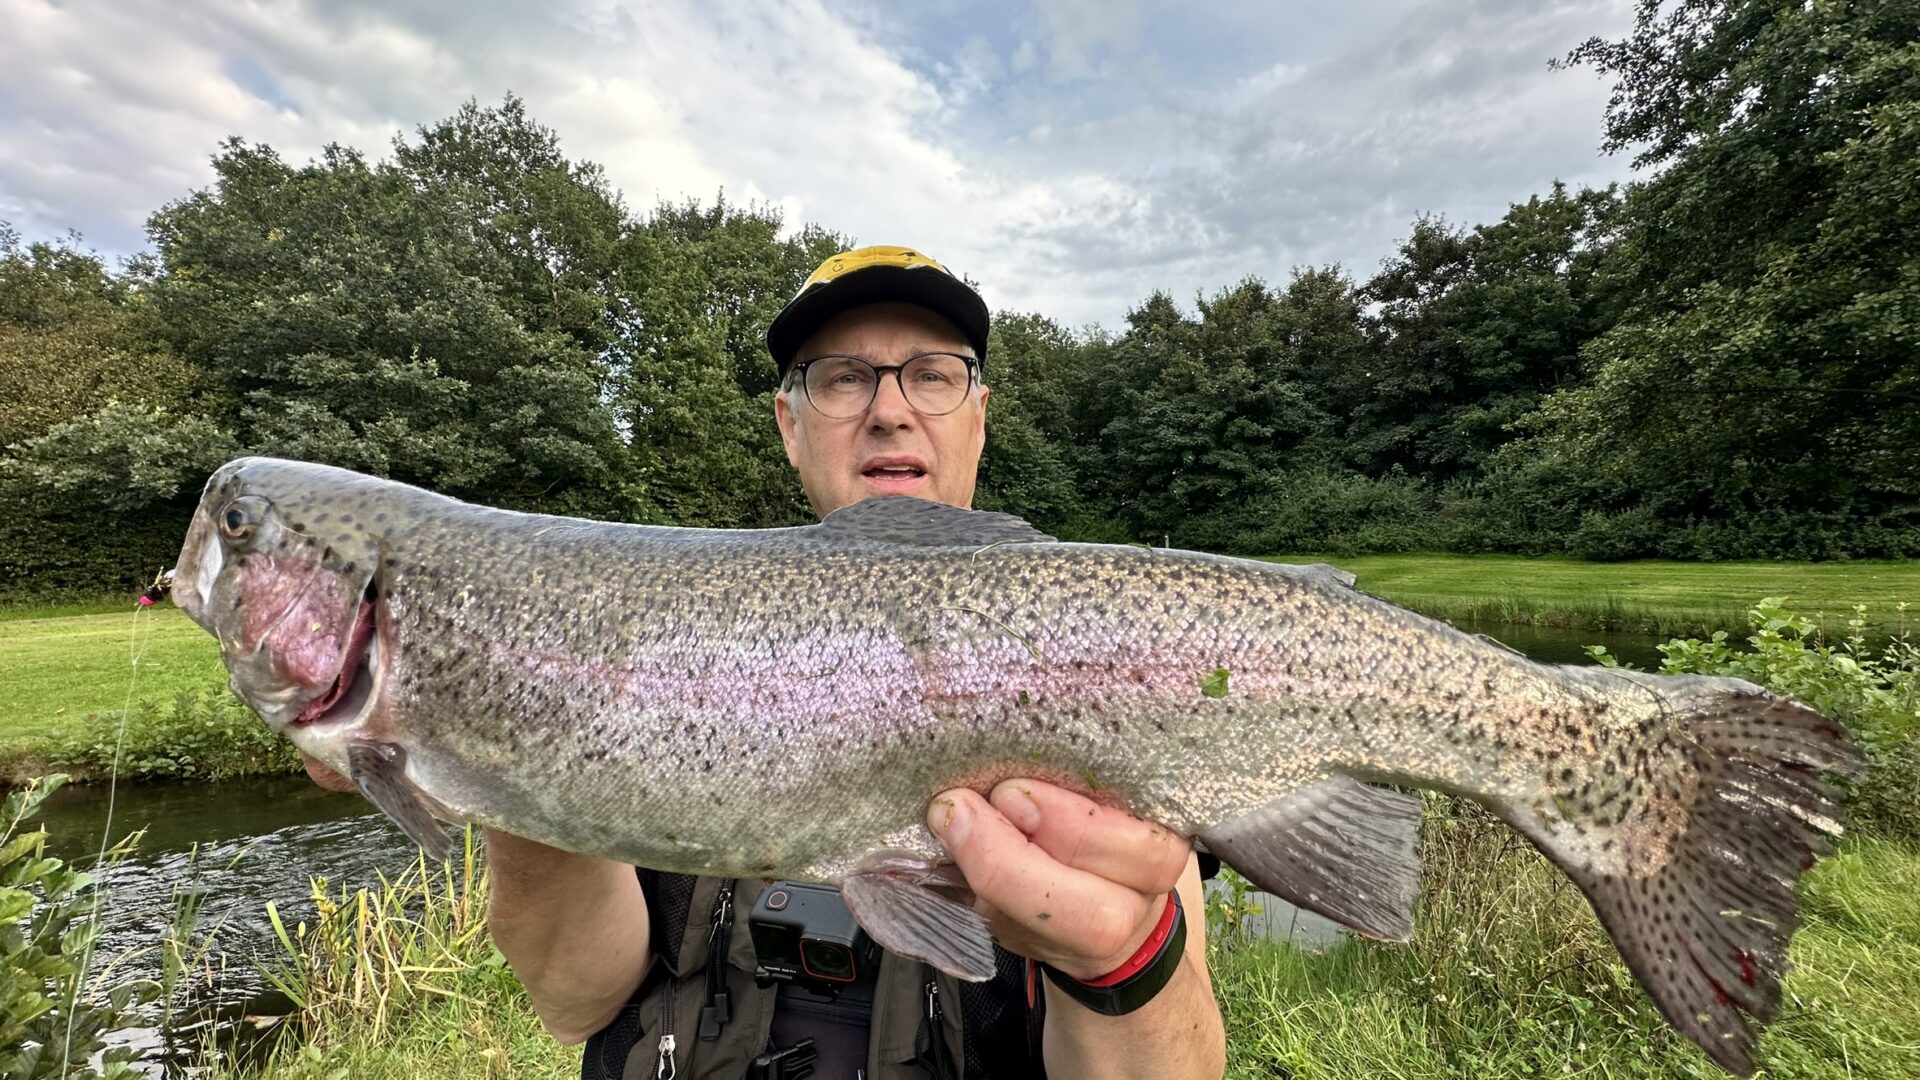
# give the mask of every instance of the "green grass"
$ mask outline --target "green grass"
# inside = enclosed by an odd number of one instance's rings
[[[1453,816],[1436,801],[1426,836],[1426,869],[1415,940],[1406,946],[1349,940],[1317,952],[1261,937],[1210,940],[1210,966],[1227,1026],[1230,1080],[1308,1080],[1359,1077],[1510,1080],[1546,1076],[1604,1080],[1656,1077],[1721,1080],[1726,1076],[1657,1016],[1571,883],[1504,827],[1476,810]],[[450,867],[429,873],[420,865],[380,887],[344,891],[316,885],[317,914],[305,923],[282,919],[289,959],[278,976],[304,1008],[287,1041],[257,1075],[267,1080],[507,1077],[558,1080],[577,1075],[579,1051],[552,1042],[484,932],[485,872],[469,850]],[[1920,850],[1892,841],[1856,837],[1811,873],[1805,887],[1807,922],[1794,941],[1784,1014],[1763,1036],[1759,1057],[1761,1080],[1831,1080],[1920,1074]]]
[[[1683,1078],[1721,1080],[1726,1076],[1658,1017],[1571,884],[1499,825],[1483,831],[1468,823],[1471,836],[1426,846],[1428,865],[1415,940],[1408,946],[1349,940],[1319,952],[1264,938],[1210,942],[1213,976],[1229,1032],[1229,1077],[1235,1080],[1303,1080],[1371,1076],[1426,1080],[1462,1077]],[[1812,872],[1805,886],[1806,922],[1794,941],[1783,1016],[1763,1035],[1758,1060],[1764,1080],[1827,1080],[1920,1075],[1920,888],[1920,850],[1887,840],[1855,839]]]
[[[46,769],[46,756],[65,739],[91,740],[109,728],[127,701],[168,701],[182,691],[222,687],[226,681],[215,641],[177,609],[165,605],[138,612],[125,603],[117,613],[0,619],[0,784]]]
[[[1920,560],[1870,560],[1818,563],[1756,562],[1687,563],[1655,560],[1597,564],[1562,557],[1474,556],[1436,554],[1339,556],[1303,555],[1269,556],[1279,562],[1327,562],[1356,574],[1361,589],[1434,617],[1478,623],[1511,623],[1694,636],[1720,629],[1739,630],[1746,626],[1746,612],[1763,596],[1789,596],[1794,609],[1838,629],[1858,604],[1867,606],[1867,623],[1878,633],[1896,633],[1907,627],[1920,628]]]

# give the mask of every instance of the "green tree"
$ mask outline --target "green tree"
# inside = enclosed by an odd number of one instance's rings
[[[138,310],[140,298],[95,255],[80,248],[77,236],[58,243],[24,244],[16,231],[0,222],[0,388],[0,452],[116,401],[150,407],[180,408],[185,405],[193,379],[192,370],[151,340]]]
[[[1479,478],[1494,450],[1514,437],[1511,425],[1534,410],[1545,396],[1578,380],[1580,348],[1613,318],[1605,268],[1608,233],[1617,203],[1613,190],[1571,193],[1557,183],[1550,194],[1513,205],[1500,222],[1464,231],[1427,217],[1416,222],[1411,235],[1364,289],[1364,298],[1378,306],[1371,328],[1370,382],[1341,414],[1351,418],[1344,435],[1346,459],[1373,475],[1394,467],[1438,481]]]
[[[1309,441],[1325,433],[1328,419],[1314,408],[1301,383],[1301,357],[1293,339],[1294,325],[1282,296],[1255,278],[1199,301],[1199,319],[1186,319],[1162,296],[1130,314],[1130,331],[1107,353],[1123,404],[1101,431],[1108,485],[1119,513],[1139,536],[1164,533],[1189,546],[1238,549],[1245,540],[1248,505]]]
[[[517,100],[496,109],[465,108],[453,118],[420,132],[417,144],[396,141],[395,162],[370,163],[354,151],[333,145],[307,167],[289,167],[272,149],[230,140],[214,161],[216,184],[160,210],[149,223],[157,252],[146,268],[146,290],[175,351],[205,373],[221,419],[247,448],[361,469],[499,505],[594,514],[614,513],[625,453],[607,405],[607,295],[622,214],[596,169],[567,162],[553,133],[528,121]]]
[[[1592,484],[1581,547],[1593,553],[1691,556],[1897,554],[1920,553],[1920,459],[1912,450],[1920,422],[1920,259],[1910,239],[1920,231],[1920,5],[1902,3],[1683,2],[1670,7],[1647,1],[1627,39],[1588,42],[1570,55],[1617,78],[1607,123],[1610,148],[1642,147],[1638,160],[1663,170],[1632,188],[1623,211],[1615,271],[1624,302],[1622,319],[1585,349],[1592,381],[1550,399],[1520,456],[1558,458],[1582,470]]]
[[[705,208],[695,202],[661,206],[622,240],[614,299],[613,398],[621,425],[628,431],[634,464],[627,481],[628,500],[648,519],[693,525],[758,528],[806,521],[805,507],[775,427],[772,398],[777,388],[777,371],[763,341],[767,326],[820,260],[846,246],[841,238],[811,227],[782,240],[781,218],[773,208],[736,207],[721,197]]]
[[[1081,433],[1076,424],[1076,399],[1084,390],[1088,352],[1067,330],[1041,315],[999,312],[993,321],[988,353],[989,417],[976,506],[1018,514],[1045,529],[1074,536],[1087,530],[1087,508],[1076,476],[1071,449]]]

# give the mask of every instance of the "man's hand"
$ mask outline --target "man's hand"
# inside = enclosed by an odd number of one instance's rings
[[[1045,962],[1066,975],[1089,981],[1120,967],[1149,936],[1192,855],[1191,842],[1165,829],[1047,783],[1014,779],[997,785],[988,801],[967,788],[945,792],[930,804],[928,825],[946,846],[990,918],[993,936],[1009,951]]]
[[[932,802],[927,823],[947,847],[990,920],[994,936],[1007,950],[1047,963],[1068,976],[1091,981],[1120,967],[1144,943],[1163,912],[1168,892],[1178,888],[1189,917],[1186,947],[1180,968],[1158,995],[1135,1011],[1116,1017],[1095,1013],[1048,984],[1043,1048],[1048,1073],[1065,1076],[1096,1076],[1118,1080],[1219,1080],[1225,1070],[1225,1035],[1206,968],[1204,896],[1190,842],[1166,830],[1042,781],[1014,780],[998,785],[987,800],[968,789],[947,791]]]

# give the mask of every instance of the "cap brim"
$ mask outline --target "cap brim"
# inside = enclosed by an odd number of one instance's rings
[[[785,307],[767,330],[767,345],[783,378],[804,342],[834,317],[856,306],[893,301],[917,304],[946,317],[967,339],[984,367],[990,318],[986,305],[975,291],[949,274],[930,267],[873,266],[857,270],[802,293]]]

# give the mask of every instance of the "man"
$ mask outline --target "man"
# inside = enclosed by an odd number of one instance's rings
[[[1046,783],[1010,780],[988,794],[950,790],[931,801],[928,822],[966,878],[1002,949],[1002,979],[971,992],[901,957],[884,960],[870,1008],[856,1017],[805,1014],[796,993],[751,985],[751,941],[724,933],[734,907],[747,911],[760,884],[665,878],[489,831],[491,930],[551,1033],[565,1043],[588,1041],[586,1076],[739,1078],[749,1057],[804,1037],[816,1038],[818,1080],[877,1080],[959,1073],[963,1057],[991,1076],[1041,1075],[1056,1077],[1221,1077],[1225,1036],[1205,965],[1204,900],[1192,847],[1165,830]],[[774,411],[787,452],[814,512],[822,516],[874,495],[908,495],[970,507],[985,436],[987,309],[976,293],[936,263],[906,248],[878,247],[844,253],[825,261],[769,329],[769,346],[783,378]],[[1183,948],[1166,931],[1189,911]],[[1037,1040],[1019,1037],[1031,1017],[1041,1018]],[[959,1016],[964,998],[980,1015]],[[1039,962],[1038,979],[1019,958]],[[1045,999],[1028,1004],[1037,982]]]

